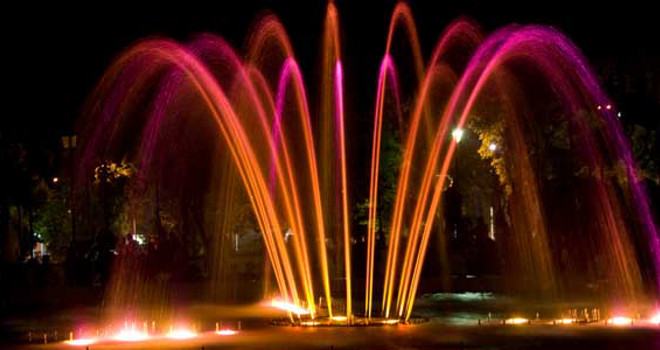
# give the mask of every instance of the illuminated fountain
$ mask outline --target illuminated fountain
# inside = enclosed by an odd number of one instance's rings
[[[318,86],[310,90],[304,80],[285,29],[275,17],[266,15],[250,34],[246,53],[242,56],[220,37],[204,34],[186,45],[166,39],[149,39],[136,44],[121,55],[107,71],[90,100],[86,116],[80,180],[90,177],[89,171],[103,159],[129,159],[138,166],[138,178],[131,194],[141,195],[152,178],[184,189],[204,173],[188,154],[206,146],[212,175],[206,175],[208,202],[231,209],[233,183],[239,183],[252,210],[265,245],[279,297],[274,304],[288,312],[290,320],[302,325],[394,323],[410,321],[430,240],[438,226],[438,217],[449,170],[464,129],[473,115],[494,107],[507,126],[497,140],[482,140],[489,151],[509,154],[511,214],[515,223],[512,241],[519,274],[535,281],[543,292],[554,293],[562,284],[552,252],[548,224],[536,173],[531,163],[527,139],[534,112],[524,101],[529,75],[551,95],[581,145],[574,157],[591,170],[619,163],[624,180],[622,186],[603,176],[593,176],[585,198],[593,215],[595,250],[605,257],[603,268],[613,280],[613,297],[628,302],[657,292],[657,286],[643,283],[643,276],[651,276],[655,284],[660,266],[660,246],[642,183],[637,178],[631,153],[613,109],[595,106],[611,105],[578,49],[558,30],[541,26],[507,26],[485,37],[471,21],[458,20],[448,26],[425,64],[412,15],[406,4],[398,4],[393,13],[376,86],[372,132],[359,135],[371,139],[366,255],[357,257],[352,246],[352,209],[349,141],[346,87],[352,79],[344,74],[339,15],[332,1],[328,6],[323,35],[322,70]],[[387,239],[384,277],[376,274],[381,155],[384,123],[399,124],[403,151]],[[413,60],[407,65],[398,65],[394,37],[404,33]],[[364,258],[366,267],[364,285],[356,288],[352,262]],[[632,237],[641,240],[651,266],[640,267]],[[416,78],[412,91],[405,91],[399,78],[402,68]],[[412,109],[406,113],[401,105],[402,96],[412,96]],[[308,96],[318,92],[318,105],[313,109]],[[226,225],[220,213],[211,219],[218,225]],[[116,290],[126,290],[128,283],[114,281]],[[173,332],[172,337],[191,337],[191,333]],[[526,323],[528,319],[514,318],[509,323]],[[142,336],[131,331],[127,340]],[[203,143],[207,136],[216,142]]]

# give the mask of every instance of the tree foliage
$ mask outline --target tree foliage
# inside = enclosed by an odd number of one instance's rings
[[[46,197],[43,203],[35,213],[34,228],[34,233],[38,234],[41,239],[47,246],[53,261],[54,262],[61,261],[65,256],[72,237],[71,212],[69,202],[67,196],[68,190],[68,186],[63,186],[55,188],[49,188],[44,181],[41,181],[37,189],[44,192]]]

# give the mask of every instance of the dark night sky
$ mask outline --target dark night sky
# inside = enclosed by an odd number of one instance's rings
[[[309,85],[316,72],[325,7],[325,1],[261,1],[233,0],[199,4],[187,1],[166,5],[143,5],[112,3],[77,6],[59,4],[43,6],[31,3],[4,12],[2,22],[5,44],[4,55],[9,61],[5,67],[10,80],[4,84],[8,89],[3,95],[10,108],[4,108],[0,132],[22,136],[52,134],[69,129],[78,116],[85,97],[114,57],[132,43],[146,36],[165,36],[184,41],[196,33],[211,32],[221,35],[236,47],[240,48],[251,24],[262,10],[271,10],[279,16],[288,31]],[[581,47],[588,58],[596,62],[617,58],[631,62],[644,61],[659,62],[660,40],[660,19],[651,2],[619,1],[611,6],[602,0],[591,5],[577,5],[581,1],[531,1],[520,4],[492,1],[411,1],[410,5],[416,18],[425,56],[429,55],[438,36],[450,21],[462,15],[473,18],[488,31],[509,23],[536,23],[553,25],[565,32]],[[388,0],[367,6],[361,1],[339,1],[338,5],[343,33],[345,64],[352,88],[364,102],[355,107],[362,113],[370,113],[378,65],[383,51],[389,17],[396,2]]]

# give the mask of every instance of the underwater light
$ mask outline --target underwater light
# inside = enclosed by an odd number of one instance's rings
[[[338,322],[344,322],[348,320],[347,316],[334,316],[330,318],[332,319],[330,320]]]
[[[382,324],[390,325],[397,324],[400,322],[399,319],[386,319],[381,321]]]
[[[130,341],[128,342],[136,341],[140,341],[148,339],[149,337],[147,333],[141,332],[134,329],[123,329],[116,335],[115,335],[114,339],[120,341]]]
[[[617,325],[615,326],[631,325],[633,321],[631,318],[622,316],[619,316],[611,318],[607,321],[608,324]]]
[[[174,339],[188,339],[192,338],[196,336],[196,333],[192,331],[185,329],[177,329],[170,331],[166,336],[167,338]]]
[[[79,339],[69,340],[65,341],[66,344],[74,346],[85,346],[93,344],[98,340],[91,338],[81,338]]]
[[[565,319],[561,319],[555,320],[555,323],[558,324],[572,324],[576,321],[574,319],[566,318]]]
[[[509,324],[516,325],[529,323],[529,320],[525,318],[510,318],[505,321],[506,324]]]

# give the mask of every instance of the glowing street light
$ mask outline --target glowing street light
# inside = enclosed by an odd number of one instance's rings
[[[491,142],[488,147],[488,149],[492,152],[496,151],[497,149],[497,144],[496,144],[493,142]]]
[[[464,133],[463,129],[459,128],[457,128],[452,131],[452,138],[458,143],[460,142],[462,138]]]
[[[53,183],[57,183],[59,182],[59,178],[57,177],[53,177],[52,181]]]

